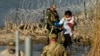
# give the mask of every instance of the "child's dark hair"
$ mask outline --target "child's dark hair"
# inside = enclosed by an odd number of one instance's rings
[[[65,11],[65,15],[67,15],[72,16],[72,12],[69,10],[67,11]]]

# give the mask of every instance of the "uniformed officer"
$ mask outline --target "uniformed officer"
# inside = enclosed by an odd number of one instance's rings
[[[49,37],[49,43],[50,41],[49,45],[48,45],[43,48],[43,52],[42,50],[41,56],[67,56],[67,53],[64,47],[58,43],[57,44],[56,37],[58,37],[54,34],[50,34]]]
[[[49,32],[50,34],[50,32],[57,35],[57,40],[59,37],[58,36],[61,31],[62,30],[58,28],[60,27],[56,24],[59,23],[59,16],[56,9],[56,6],[54,4],[50,6],[51,7],[47,9],[46,17],[47,23],[47,28]],[[49,42],[48,39],[47,42]],[[53,31],[52,29],[53,27]],[[52,31],[51,32],[51,30],[52,30]],[[59,42],[59,41],[58,40],[58,42]]]
[[[57,27],[53,29],[52,33],[53,33],[57,34],[58,32],[57,26],[56,23],[59,22],[59,16],[56,10],[56,6],[54,5],[51,6],[51,7],[47,9],[46,18],[47,16],[47,29],[50,31],[52,27]]]
[[[8,43],[7,48],[8,49],[3,50],[0,54],[0,56],[16,56],[15,53],[16,53],[15,46],[15,42],[12,41]],[[20,56],[24,56],[24,54],[21,50],[20,52]]]

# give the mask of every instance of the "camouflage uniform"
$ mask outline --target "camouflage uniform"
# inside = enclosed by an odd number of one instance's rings
[[[42,56],[67,56],[67,54],[65,48],[63,46],[56,42],[57,38],[56,40],[57,36],[56,34],[50,34],[49,36],[50,44],[44,47],[42,52],[41,55]]]
[[[0,56],[16,56],[15,49],[15,43],[13,42],[9,42],[8,44],[8,48],[4,50],[0,53]],[[24,54],[21,50],[20,52],[20,56],[24,56]]]
[[[52,43],[54,44],[50,44],[44,47],[42,52],[41,55],[42,56],[67,56],[67,54],[65,48],[61,45],[57,43]]]
[[[54,26],[55,21],[59,22],[59,17],[56,10],[54,11],[49,10],[51,9],[47,9],[47,15],[46,13],[47,17],[47,28],[50,32],[52,26]],[[58,33],[56,28],[53,28],[55,29],[51,32],[54,33],[56,33],[54,34]]]
[[[47,14],[46,12],[47,18],[47,28],[49,32],[50,34],[50,32],[53,33],[57,35],[57,40],[59,38],[58,35],[61,31],[58,26],[57,28],[55,25],[54,26],[55,22],[59,22],[59,18],[58,14],[56,10],[54,11],[53,11],[49,9],[51,8],[47,9]],[[51,31],[52,27],[53,25],[54,27],[53,29],[52,32]],[[50,39],[47,39],[47,44],[49,40]],[[56,40],[59,42],[61,41]]]

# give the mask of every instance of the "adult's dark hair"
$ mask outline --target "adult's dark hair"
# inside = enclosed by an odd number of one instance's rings
[[[72,16],[72,12],[68,10],[69,11],[65,11],[65,15],[67,15]]]

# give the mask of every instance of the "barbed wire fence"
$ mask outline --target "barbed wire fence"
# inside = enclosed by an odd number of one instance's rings
[[[61,18],[63,17],[64,13],[66,10],[70,10],[72,11],[74,16],[75,16],[77,24],[78,24],[76,28],[77,33],[78,32],[77,34],[81,35],[86,38],[86,37],[89,38],[87,37],[92,37],[93,27],[94,29],[92,22],[93,24],[94,20],[93,18],[95,17],[94,14],[94,9],[96,5],[96,1],[92,0],[74,0],[76,1],[70,0],[49,0],[51,1],[47,0],[43,0],[42,2],[39,0],[35,0],[37,1],[33,2],[33,0],[31,0],[27,2],[27,0],[20,0],[18,11],[17,14],[18,12],[17,16],[19,25],[20,24],[29,24],[29,25],[33,24],[38,25],[36,24],[41,24],[40,20],[44,18],[43,11],[47,9],[53,2],[54,1],[57,7],[57,10],[60,17]],[[12,24],[16,22],[16,17],[15,19],[16,15],[16,8],[12,8],[14,9],[10,9],[8,14],[6,16],[4,21],[11,22],[12,22]],[[34,2],[36,6],[35,10],[33,7],[34,7],[33,4]],[[44,20],[46,20],[45,18]],[[82,34],[79,34],[80,33]]]

